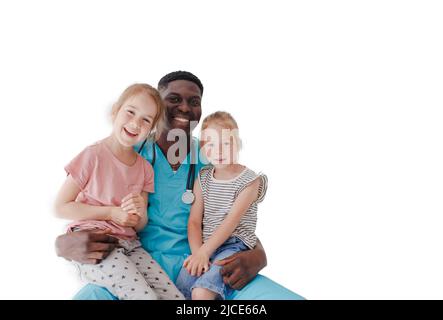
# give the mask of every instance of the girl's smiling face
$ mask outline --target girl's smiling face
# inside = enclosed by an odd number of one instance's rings
[[[139,93],[128,98],[123,104],[117,112],[113,114],[113,134],[119,143],[126,147],[131,147],[144,140],[150,133],[157,110],[157,106],[155,100],[150,95],[143,93]]]
[[[236,164],[238,161],[239,148],[238,141],[238,134],[237,129],[232,129],[226,128],[214,123],[209,125],[202,133],[203,151],[209,162],[216,167],[221,167],[232,164]]]

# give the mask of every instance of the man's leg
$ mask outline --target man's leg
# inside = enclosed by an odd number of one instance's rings
[[[82,288],[73,298],[73,300],[118,300],[118,298],[110,293],[106,288],[91,284],[88,284]]]
[[[266,277],[261,275],[257,275],[254,279],[241,290],[234,290],[226,299],[233,300],[304,300],[304,298]]]

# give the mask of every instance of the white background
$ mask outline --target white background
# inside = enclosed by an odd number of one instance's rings
[[[425,299],[443,299],[442,213],[443,163],[443,9],[440,1],[199,1],[18,1],[0,1],[0,52],[1,154],[0,177],[1,210],[0,299],[70,299],[82,285],[68,263],[54,255],[54,238],[63,231],[64,222],[54,218],[51,207],[54,197],[64,178],[64,165],[85,146],[106,136],[111,128],[108,114],[112,103],[126,86],[135,82],[157,83],[159,78],[170,71],[188,70],[199,76],[205,85],[203,115],[219,109],[230,111],[238,120],[245,147],[241,156],[244,164],[268,174],[270,182],[267,198],[259,210],[258,234],[268,254],[268,265],[262,273],[309,299]]]

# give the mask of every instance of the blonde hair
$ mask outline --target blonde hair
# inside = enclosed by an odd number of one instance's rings
[[[217,111],[205,117],[203,121],[201,130],[202,132],[209,127],[210,124],[216,124],[224,128],[231,130],[240,150],[241,147],[241,140],[238,133],[239,129],[236,121],[233,116],[229,113],[224,111]]]
[[[141,83],[135,83],[125,89],[118,99],[113,105],[111,113],[113,117],[117,114],[125,102],[130,98],[137,95],[141,94],[145,94],[153,98],[157,107],[156,114],[152,122],[151,130],[148,136],[148,139],[157,140],[165,126],[165,116],[166,108],[160,95],[159,91],[153,87],[147,84]]]

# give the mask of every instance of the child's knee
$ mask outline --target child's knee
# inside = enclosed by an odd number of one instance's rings
[[[216,298],[217,294],[217,293],[214,292],[205,288],[195,288],[192,290],[191,297],[192,295],[192,300],[213,300]]]

